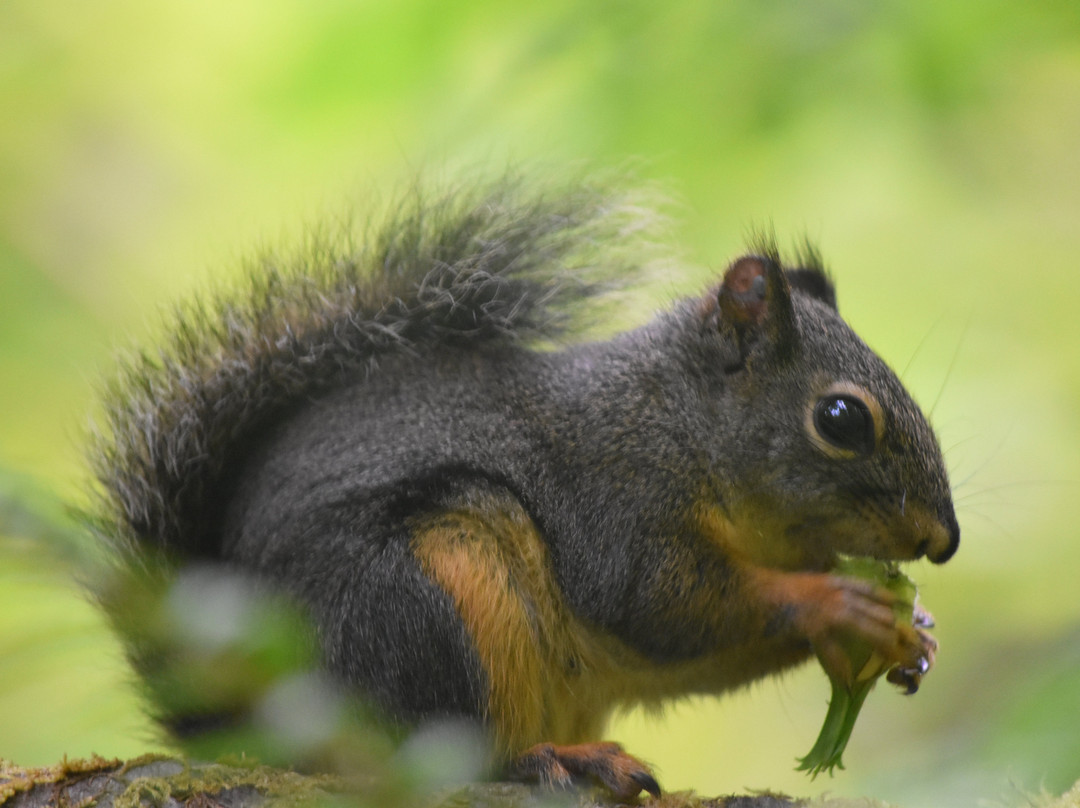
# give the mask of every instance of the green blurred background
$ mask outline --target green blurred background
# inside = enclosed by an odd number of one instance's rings
[[[980,798],[1011,803],[1040,788],[1059,793],[1080,776],[1080,548],[1074,508],[1080,498],[1080,285],[1074,263],[1080,251],[1080,3],[987,1],[797,2],[742,0],[504,3],[490,0],[335,2],[275,0],[167,4],[9,0],[0,5],[0,510],[5,537],[0,539],[0,755],[30,766],[91,753],[130,756],[155,746],[114,640],[71,582],[77,557],[49,540],[58,499],[78,502],[86,482],[78,447],[93,408],[93,381],[109,371],[113,349],[153,337],[160,308],[237,268],[240,258],[264,244],[285,242],[322,217],[361,207],[364,189],[387,189],[424,171],[536,161],[550,165],[632,166],[643,179],[660,179],[678,200],[675,233],[693,270],[658,278],[642,299],[640,314],[700,285],[740,249],[749,228],[771,224],[784,241],[808,235],[820,244],[837,278],[842,312],[897,369],[932,416],[948,455],[964,537],[958,557],[944,568],[916,567],[925,601],[939,620],[940,664],[916,698],[904,699],[883,688],[869,699],[839,776],[810,782],[792,766],[810,748],[824,714],[828,683],[816,667],[724,698],[686,702],[657,717],[631,713],[608,733],[656,764],[665,787],[717,792],[770,788],[796,793],[869,794],[907,806],[974,805]]]

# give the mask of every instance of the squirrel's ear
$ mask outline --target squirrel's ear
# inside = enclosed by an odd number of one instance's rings
[[[835,288],[825,271],[817,267],[801,267],[799,268],[786,270],[785,274],[790,286],[794,290],[803,292],[827,305],[837,311],[837,302]]]
[[[734,368],[744,365],[752,347],[763,338],[769,343],[771,356],[781,362],[793,355],[797,348],[798,336],[789,283],[777,260],[771,257],[749,255],[738,259],[727,269],[718,293],[721,329],[729,332],[738,346],[739,359]]]

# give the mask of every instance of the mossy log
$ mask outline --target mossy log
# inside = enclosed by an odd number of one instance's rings
[[[394,794],[372,789],[371,784],[328,775],[309,775],[257,765],[190,764],[178,758],[150,755],[127,761],[97,757],[85,760],[66,760],[47,768],[21,768],[0,760],[0,808],[42,808],[62,805],[83,808],[252,808],[321,805],[393,808],[606,808],[616,805],[596,791],[554,793],[515,783],[474,783],[426,795],[404,790]],[[646,797],[632,804],[646,808],[872,808],[887,808],[883,803],[870,800],[805,800],[769,793],[706,798],[689,792],[674,792],[657,799]]]

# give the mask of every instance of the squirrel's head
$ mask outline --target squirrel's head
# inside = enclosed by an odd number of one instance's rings
[[[948,560],[958,548],[959,531],[944,463],[933,430],[894,372],[840,319],[834,289],[816,253],[811,251],[803,266],[785,270],[775,249],[744,257],[732,263],[705,308],[711,354],[722,370],[716,405],[724,411],[716,420],[725,432],[714,445],[721,508],[741,549],[762,561],[795,566],[828,565],[837,552],[887,559],[913,559],[925,556],[937,564]]]

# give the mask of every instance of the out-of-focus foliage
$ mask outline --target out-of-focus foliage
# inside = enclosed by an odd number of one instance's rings
[[[1074,594],[1080,551],[1074,509],[1080,484],[1080,282],[1072,263],[1080,252],[1080,8],[1073,0],[1023,4],[992,0],[773,3],[744,0],[498,3],[491,0],[157,4],[112,0],[95,4],[16,0],[0,4],[0,462],[38,480],[40,486],[78,504],[85,481],[77,446],[94,407],[91,388],[115,346],[153,337],[159,307],[240,266],[239,258],[266,243],[287,241],[321,218],[363,208],[367,190],[473,165],[498,172],[508,161],[632,166],[644,181],[660,179],[680,201],[675,235],[699,270],[656,280],[626,321],[639,320],[654,303],[699,286],[739,249],[749,228],[772,225],[782,239],[818,240],[837,278],[841,309],[865,338],[899,369],[932,416],[947,449],[964,535],[959,555],[944,568],[911,567],[942,644],[936,669],[911,700],[876,691],[867,701],[845,757],[847,771],[809,785],[791,768],[819,725],[829,685],[816,668],[724,700],[697,700],[658,719],[633,713],[610,732],[657,766],[664,786],[715,792],[765,787],[799,793],[870,794],[908,806],[975,803],[1020,788],[1064,791],[1080,774],[1080,735],[1074,728],[1080,694],[1080,600]],[[118,651],[100,617],[69,583],[81,556],[51,548],[49,522],[8,520],[0,540],[0,754],[23,764],[51,763],[65,754],[131,755],[155,745]],[[15,492],[7,499],[37,511],[37,500]]]

